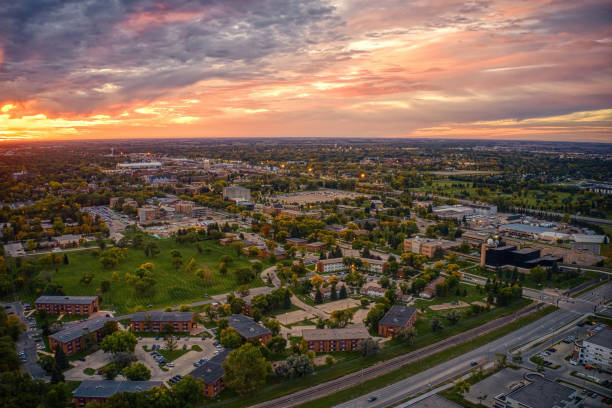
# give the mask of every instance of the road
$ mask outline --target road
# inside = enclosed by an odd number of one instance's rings
[[[527,315],[537,308],[531,305],[514,314],[502,317],[441,341],[406,354],[395,357],[380,363],[315,386],[287,395],[255,405],[254,408],[285,408],[300,405],[375,378],[438,353],[444,350],[469,341],[488,333],[522,317]]]
[[[427,390],[432,387],[463,374],[469,364],[473,361],[479,362],[495,360],[497,354],[507,355],[510,350],[546,336],[552,336],[550,341],[563,339],[568,333],[554,334],[554,331],[591,312],[591,308],[583,309],[581,301],[570,305],[578,308],[579,311],[560,309],[518,330],[463,355],[445,362],[439,365],[393,384],[337,406],[342,408],[355,407],[382,408],[401,401]],[[612,283],[608,283],[580,296],[577,300],[591,302],[605,295],[612,296]],[[377,397],[376,402],[367,402],[370,397]],[[523,360],[527,360],[533,353],[528,353]],[[602,391],[603,387],[597,387],[597,391]]]
[[[27,360],[22,365],[23,370],[28,372],[33,378],[42,378],[46,376],[45,371],[35,362],[38,360],[38,356],[36,347],[36,343],[32,337],[32,330],[23,331],[16,344],[17,351],[25,351]],[[9,304],[11,308],[19,318],[23,322],[27,325],[24,314],[23,305],[19,302],[14,302]]]

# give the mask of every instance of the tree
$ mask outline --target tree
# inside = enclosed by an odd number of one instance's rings
[[[173,402],[175,407],[194,408],[199,407],[204,400],[204,396],[202,392],[203,386],[202,380],[194,378],[190,375],[188,375],[172,387],[171,392]]]
[[[102,293],[107,293],[110,289],[110,281],[105,279],[100,282],[100,289]]]
[[[330,318],[333,322],[333,326],[342,328],[346,326],[348,322],[353,318],[354,312],[348,308],[343,310],[335,310],[330,314]]]
[[[57,365],[60,369],[61,370],[65,370],[69,368],[70,364],[66,355],[63,349],[58,345],[54,350],[55,354],[54,358]]]
[[[269,318],[264,322],[264,326],[266,327],[272,332],[273,336],[277,336],[280,331],[280,324],[277,319]]]
[[[171,323],[165,323],[162,327],[162,332],[165,334],[171,334],[175,332],[174,325]]]
[[[227,274],[228,270],[227,264],[225,262],[221,262],[219,265],[219,271],[221,275],[225,276]]]
[[[197,266],[197,264],[194,258],[192,256],[187,263],[184,269],[185,269],[185,271],[189,273],[194,271]]]
[[[285,350],[287,342],[286,339],[280,336],[275,336],[270,339],[266,345],[267,348],[273,353],[277,354],[282,352]]]
[[[413,327],[409,327],[402,329],[398,334],[398,338],[399,338],[405,342],[406,344],[410,345],[414,344],[414,342],[416,338],[417,333],[415,328]]]
[[[359,342],[359,349],[362,355],[362,356],[367,357],[377,354],[378,350],[379,350],[379,346],[377,342],[370,338],[366,339]]]
[[[537,284],[541,284],[546,278],[546,271],[542,266],[538,265],[532,269],[531,268],[530,273],[532,277]]]
[[[324,300],[323,299],[322,293],[321,292],[318,288],[314,290],[316,290],[314,302],[316,303],[314,304],[322,304]]]
[[[334,284],[332,284],[331,289],[330,298],[333,302],[334,301],[338,299],[338,297],[336,289],[336,285]]]
[[[106,380],[113,380],[118,374],[120,369],[118,365],[115,363],[109,363],[104,367],[104,371],[103,374]]]
[[[239,241],[235,241],[231,243],[230,244],[229,246],[232,251],[234,251],[237,257],[240,257],[242,250],[245,246],[245,245],[243,242]]]
[[[104,336],[107,336],[114,333],[114,332],[118,331],[118,323],[113,320],[109,320],[104,323],[103,329],[102,327],[102,332]]]
[[[339,298],[340,299],[344,299],[348,297],[347,290],[345,285],[342,285],[340,289]]]
[[[387,311],[387,309],[384,305],[380,304],[376,304],[375,306],[371,308],[366,317],[365,323],[368,327],[370,331],[377,331],[379,321],[383,318]]]
[[[122,352],[133,352],[138,342],[137,338],[131,332],[123,331],[117,331],[106,337],[102,340],[101,347],[103,351],[115,354]]]
[[[246,343],[239,348],[230,352],[227,358],[223,364],[224,373],[223,378],[224,384],[229,388],[241,395],[251,394],[265,384],[266,378],[271,371],[270,363],[264,358],[259,347],[250,343]]]
[[[177,343],[173,335],[167,335],[165,339],[166,339],[166,349],[169,351],[174,351],[177,347]]]
[[[460,311],[455,309],[451,309],[445,316],[451,325],[454,325],[458,323],[462,316]]]
[[[128,367],[123,368],[122,372],[123,376],[129,380],[136,381],[143,381],[151,379],[151,372],[146,366],[141,363],[135,363]]]
[[[235,349],[241,346],[243,340],[239,333],[234,329],[231,326],[222,330],[220,336],[220,343],[226,348],[230,348]]]
[[[436,316],[431,322],[431,328],[433,332],[437,332],[442,330],[443,328],[443,326],[439,319]]]

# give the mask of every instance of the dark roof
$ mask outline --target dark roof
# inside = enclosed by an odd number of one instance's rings
[[[297,238],[287,238],[287,241],[291,242],[302,243],[306,242],[306,240],[305,239]]]
[[[101,380],[84,380],[74,392],[74,397],[101,397],[105,398],[121,392],[137,392],[149,390],[154,387],[162,387],[162,381],[123,381]]]
[[[525,248],[518,249],[512,252],[519,254],[528,254],[536,252],[539,252],[539,250],[533,248],[527,247],[523,247]]]
[[[268,334],[271,334],[271,331],[255,322],[254,320],[244,315],[240,314],[236,314],[229,316],[229,326],[233,328],[243,337],[247,339],[253,338]]]
[[[612,348],[612,329],[604,328],[598,332],[590,337],[584,340],[584,341],[608,348],[608,349]]]
[[[76,323],[71,325],[65,329],[58,332],[50,335],[49,337],[63,343],[71,341],[76,339],[82,336],[87,332],[93,332],[100,329],[104,326],[105,322],[111,320],[107,318],[95,318],[93,319],[89,319],[83,322]]]
[[[221,379],[224,373],[222,365],[228,355],[232,350],[230,349],[225,349],[220,353],[213,357],[208,361],[201,366],[193,370],[190,374],[192,377],[202,379],[204,383],[211,384]]]
[[[461,408],[461,406],[455,403],[436,394],[433,394],[415,403],[410,405],[411,408]]]
[[[408,306],[394,305],[384,316],[379,322],[379,324],[395,326],[403,327],[406,326],[414,314],[417,313],[417,309],[413,307]]]
[[[576,392],[576,390],[565,385],[537,376],[531,376],[533,381],[522,387],[508,394],[505,398],[514,400],[526,407],[537,408],[548,408],[556,406],[563,406],[562,401],[570,401],[570,396]]]
[[[490,248],[490,250],[495,251],[504,251],[515,250],[516,248],[516,246],[512,245],[506,245],[502,246]]]
[[[162,321],[166,322],[183,321],[189,321],[193,320],[193,312],[166,312],[153,311],[149,312],[138,312],[134,313],[131,319],[133,321],[146,321],[148,315],[151,321]]]
[[[45,303],[68,304],[90,304],[96,300],[98,296],[40,296],[34,303]]]

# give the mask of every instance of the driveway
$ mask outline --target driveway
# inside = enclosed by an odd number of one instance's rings
[[[74,367],[64,372],[65,380],[78,381],[97,379],[103,379],[102,375],[87,375],[82,371],[86,368],[92,368],[96,370],[104,366],[112,361],[112,355],[109,353],[105,353],[101,349],[85,357],[86,361],[75,360],[70,362]]]
[[[323,311],[318,309],[315,307],[309,305],[302,301],[296,296],[292,294],[291,299],[292,304],[310,313],[310,314],[314,315],[323,319],[328,319],[329,315]]]
[[[22,333],[15,344],[17,351],[24,351],[27,359],[22,365],[22,368],[35,378],[45,378],[46,373],[36,362],[38,358],[36,343],[32,337],[39,331],[36,329],[29,329]],[[23,306],[20,302],[15,302],[7,304],[10,308],[6,309],[7,313],[12,311],[27,327],[27,321],[25,320]]]

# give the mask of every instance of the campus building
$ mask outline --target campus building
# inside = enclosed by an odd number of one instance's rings
[[[532,374],[527,377],[526,384],[514,389],[508,393],[497,395],[494,399],[493,408],[579,408],[584,406],[584,398],[579,396],[579,392],[575,389],[560,383],[549,380],[537,374]]]
[[[238,202],[239,201],[247,201],[247,202],[251,201],[250,189],[239,186],[230,186],[228,187],[224,187],[222,194],[223,200],[229,200]]]
[[[604,327],[588,338],[576,343],[575,345],[574,360],[576,360],[582,364],[591,366],[608,372],[612,372],[612,329]]]
[[[229,326],[238,332],[247,341],[255,339],[259,341],[260,343],[265,344],[271,339],[272,335],[271,331],[265,327],[259,324],[249,317],[241,314],[236,314],[229,316]]]
[[[490,239],[488,243],[481,246],[481,266],[511,266],[526,269],[530,269],[536,266],[550,267],[557,263],[561,263],[563,259],[553,255],[547,255],[541,256],[541,250],[527,247],[519,248],[514,245],[507,245],[500,240],[492,244]]]
[[[140,392],[149,390],[155,387],[162,387],[162,381],[119,381],[97,380],[85,380],[80,383],[78,388],[74,391],[73,398],[74,405],[79,408],[84,406],[91,401],[96,401],[102,403],[115,394],[125,392]]]
[[[203,383],[203,393],[205,397],[212,398],[218,395],[224,388],[224,384],[222,379],[224,372],[223,367],[223,363],[232,349],[224,349],[222,352],[216,355],[199,367],[196,368],[188,374],[197,379],[201,379]]]
[[[160,312],[153,311],[149,312],[137,312],[133,314],[130,324],[131,332],[163,332],[165,326],[169,324],[173,326],[174,332],[188,332],[192,329],[197,328],[197,323],[193,321],[194,317],[193,312]]]
[[[162,216],[162,211],[163,211],[160,207],[154,206],[144,206],[139,208],[138,207],[138,212],[139,222],[143,223],[154,220]]]
[[[104,318],[97,318],[95,319],[89,319],[83,322],[79,322],[71,325],[65,329],[48,336],[50,349],[53,350],[58,346],[62,348],[66,355],[71,355],[85,349],[87,345],[87,341],[86,336],[91,336],[91,341],[100,342],[104,336],[102,329],[104,325],[110,319]]]
[[[385,337],[394,337],[402,330],[413,326],[417,318],[417,309],[413,307],[407,306],[394,305],[391,308],[379,322],[378,327],[378,335]]]
[[[308,329],[302,330],[302,337],[307,342],[309,351],[314,352],[348,351],[356,349],[360,341],[370,338],[368,331],[364,326],[353,326],[351,327],[336,329]]]
[[[96,296],[40,296],[35,302],[35,306],[36,310],[45,310],[48,314],[55,315],[61,314],[80,315],[91,315],[99,310],[98,297]]]
[[[438,249],[443,250],[455,249],[459,247],[460,243],[458,242],[439,239],[434,239],[418,237],[404,239],[404,249],[407,251],[426,256],[430,258],[434,257]]]
[[[320,273],[330,273],[339,271],[343,271],[348,269],[347,265],[343,263],[343,258],[335,258],[331,259],[318,260],[317,264],[317,271]]]

